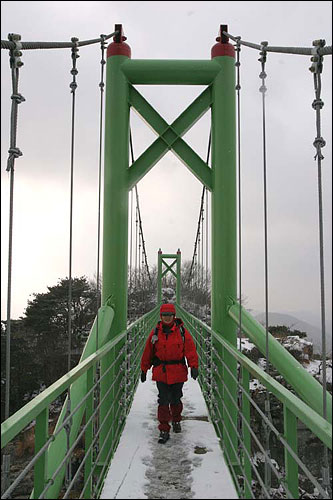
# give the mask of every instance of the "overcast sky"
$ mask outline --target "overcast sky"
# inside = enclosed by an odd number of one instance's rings
[[[220,24],[228,24],[230,33],[255,44],[267,39],[270,45],[310,47],[314,39],[324,38],[328,46],[332,44],[331,2],[113,2],[2,2],[1,38],[6,40],[9,33],[20,33],[23,41],[69,41],[74,35],[82,41],[113,32],[115,23],[122,23],[135,59],[209,59]],[[19,88],[26,101],[19,106],[17,145],[24,155],[16,161],[15,177],[12,297],[12,318],[23,314],[30,294],[45,291],[59,279],[68,276],[71,97],[69,85],[71,81],[71,50],[24,51]],[[317,171],[313,142],[316,136],[313,80],[308,56],[269,53],[266,67],[267,159],[269,246],[269,310],[277,312],[303,312],[302,320],[319,319],[320,309]],[[243,293],[247,298],[247,307],[260,311],[264,309],[263,170],[262,161],[262,120],[258,52],[243,46],[241,53],[242,155],[242,258]],[[96,275],[99,99],[100,49],[98,45],[81,48],[78,63],[76,102],[76,138],[74,178],[73,276]],[[201,198],[202,186],[176,158],[169,152],[138,185],[143,225],[149,264],[156,265],[158,248],[167,253],[181,249],[183,261],[192,258]],[[332,56],[326,56],[322,78],[322,134],[326,142],[323,165],[323,187],[327,318],[331,318],[331,270],[332,101]],[[6,317],[8,241],[9,176],[6,171],[9,137],[11,82],[7,50],[2,50],[1,136],[2,142],[1,172],[2,216],[2,294],[1,319]],[[139,90],[169,123],[204,89],[196,87],[138,86]],[[183,138],[205,159],[207,154],[210,116],[208,112]],[[133,113],[131,121],[135,158],[139,156],[157,136]]]

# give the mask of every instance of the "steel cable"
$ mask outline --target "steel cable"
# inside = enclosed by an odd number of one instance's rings
[[[315,97],[312,106],[316,113],[316,129],[317,135],[313,144],[316,149],[316,154],[314,158],[317,162],[318,208],[319,244],[320,278],[320,295],[321,311],[322,369],[323,381],[322,379],[323,391],[323,416],[327,421],[327,385],[326,362],[326,338],[325,297],[325,282],[324,259],[324,240],[323,217],[322,180],[322,161],[324,157],[321,150],[325,145],[325,141],[321,135],[321,110],[324,104],[321,98],[321,75],[323,67],[323,58],[320,53],[325,44],[325,40],[317,40],[313,42],[315,48],[313,57],[311,58],[312,64],[309,69],[313,74]],[[323,472],[323,485],[327,492],[331,495],[331,490],[329,472],[328,448],[324,445]]]
[[[263,205],[264,213],[264,240],[265,284],[265,319],[266,341],[265,359],[266,361],[265,371],[269,375],[269,352],[268,337],[269,333],[268,328],[269,324],[268,312],[269,308],[268,299],[268,240],[267,231],[268,227],[267,220],[267,161],[266,138],[266,117],[265,96],[267,89],[265,85],[265,80],[267,76],[265,72],[266,56],[266,48],[269,42],[261,42],[261,51],[259,60],[261,64],[261,72],[259,76],[262,82],[262,84],[259,90],[262,95],[262,129],[263,151],[263,185],[264,201]],[[271,486],[271,471],[268,465],[267,459],[265,459],[265,484],[269,489]],[[270,399],[268,390],[266,389],[265,410],[269,419],[271,418],[270,407]],[[270,445],[269,447],[270,429],[265,425],[266,441],[266,451],[269,457],[270,455]]]
[[[73,48],[73,43],[67,42],[42,42],[39,41],[35,42],[22,42],[22,50],[39,49],[46,49],[67,48]],[[102,36],[101,38],[83,41],[78,42],[78,47],[82,47],[88,45],[94,44],[103,41]],[[13,42],[4,40],[1,40],[1,49],[7,49],[12,50],[16,47]],[[112,37],[118,34],[120,32],[116,31],[106,36],[104,34],[104,40],[107,40]]]
[[[313,55],[313,48],[291,47],[287,47],[267,46],[266,52],[272,52],[293,54],[300,55]],[[241,39],[240,44],[257,50],[262,50],[261,45],[256,44],[251,42],[247,42],[242,40]],[[318,52],[319,55],[332,55],[332,46],[328,46],[326,47],[321,47]],[[225,31],[221,32],[229,38],[237,42],[237,37],[234,36]]]
[[[103,117],[104,89],[105,85],[104,80],[104,68],[106,63],[105,58],[105,54],[106,44],[105,46],[106,35],[101,34],[101,42],[100,46],[101,50],[101,60],[100,62],[101,66],[100,81],[99,85],[100,91],[100,104],[99,137],[99,153],[98,176],[98,206],[97,229],[97,261],[96,294],[96,351],[99,347],[98,310],[101,305],[100,282],[100,251],[101,229],[101,191],[102,169],[102,155],[103,133]]]
[[[195,266],[195,262],[197,254],[198,241],[200,237],[200,227],[203,208],[204,199],[206,188],[207,187],[203,186],[199,215],[198,225],[196,237],[195,242],[193,255],[191,264],[187,280],[190,281],[192,275],[192,271]],[[206,163],[209,164],[209,160],[211,147],[211,131],[209,135],[209,140],[208,147]]]

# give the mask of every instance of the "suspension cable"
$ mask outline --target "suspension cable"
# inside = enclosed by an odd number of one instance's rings
[[[18,110],[18,105],[26,100],[18,91],[19,75],[19,70],[24,64],[19,57],[23,54],[20,50],[21,46],[21,36],[17,34],[11,34],[7,37],[11,40],[12,47],[9,53],[12,82],[10,139],[10,147],[8,151],[9,154],[6,171],[10,173],[9,213],[8,253],[7,288],[7,310],[6,333],[6,366],[5,371],[6,375],[5,392],[5,420],[9,418],[10,410],[10,380],[11,358],[11,306],[12,284],[12,258],[13,236],[14,194],[14,173],[15,159],[21,157],[22,153],[16,144],[17,134]],[[10,454],[3,454],[3,476],[5,489],[9,486],[10,458]]]
[[[267,52],[272,52],[293,54],[302,55],[313,55],[313,49],[311,48],[289,47],[285,47],[267,46],[265,50]],[[254,43],[241,40],[239,44],[261,51],[263,46]],[[332,46],[322,47],[324,46],[320,47],[319,46],[318,55],[332,55]],[[237,38],[225,31],[221,32],[226,36],[233,40],[237,42]]]
[[[261,62],[261,72],[259,76],[262,82],[262,84],[259,90],[262,94],[262,119],[263,157],[263,180],[264,202],[264,232],[265,276],[265,319],[266,341],[266,350],[265,355],[266,363],[265,370],[268,375],[269,373],[269,352],[268,337],[269,333],[268,329],[269,323],[268,312],[269,308],[268,301],[268,259],[267,214],[267,166],[266,143],[266,120],[265,97],[267,89],[265,85],[265,79],[267,75],[265,71],[266,57],[266,48],[269,42],[265,41],[261,43],[261,49],[259,61]],[[267,459],[265,459],[265,484],[268,489],[271,487],[271,471]],[[266,389],[265,409],[268,419],[271,420],[269,391]],[[269,444],[270,430],[266,424],[265,426],[266,444],[266,451],[269,457],[270,455],[270,448]]]
[[[312,104],[312,106],[316,113],[316,129],[317,135],[313,144],[316,149],[316,154],[314,158],[317,162],[318,180],[318,210],[319,232],[320,279],[321,311],[322,345],[322,363],[323,385],[323,417],[327,420],[327,394],[326,359],[326,331],[325,308],[325,283],[324,260],[324,245],[323,222],[322,180],[322,169],[321,163],[324,158],[322,154],[321,149],[326,145],[325,141],[321,135],[321,110],[324,104],[321,98],[321,75],[323,67],[323,58],[321,51],[325,44],[325,40],[315,40],[313,43],[313,55],[311,59],[312,63],[310,70],[313,74],[314,83],[315,99]],[[323,485],[327,492],[331,493],[329,474],[328,448],[324,445]]]
[[[239,305],[240,303],[239,312],[239,351],[242,351],[241,339],[242,337],[242,221],[241,212],[242,208],[241,201],[241,112],[240,91],[241,87],[240,82],[240,57],[241,45],[240,43],[241,37],[237,37],[236,50],[237,57],[235,62],[237,79],[235,88],[237,92],[237,147],[238,159],[237,157],[238,165],[238,257],[239,261],[238,268],[239,290]]]
[[[132,262],[133,238],[132,232],[133,230],[133,189],[131,189],[130,204],[130,267],[129,271],[130,289],[132,289]]]
[[[140,248],[142,244],[142,250],[147,274],[151,284],[152,282],[150,274],[145,246],[145,240],[144,240],[142,224],[140,209],[139,204],[139,198],[138,194],[137,185],[135,185],[136,200],[137,206],[137,210],[139,226],[139,240],[141,237],[141,242],[139,242],[139,246]],[[131,157],[132,165],[134,162],[134,153],[133,148],[132,135],[130,131],[130,143]],[[140,254],[139,256],[139,266],[140,264]]]
[[[70,72],[73,78],[70,84],[72,99],[71,128],[71,149],[70,172],[70,192],[69,239],[69,267],[68,290],[68,372],[71,368],[71,352],[72,320],[72,267],[73,233],[73,203],[74,169],[74,153],[75,131],[75,101],[77,85],[76,78],[78,72],[76,62],[79,56],[78,53],[78,40],[75,36],[70,39],[73,43],[71,52],[72,64],[72,68]],[[68,485],[71,477],[71,461],[69,458],[66,469],[66,477],[65,482]],[[71,411],[71,404],[70,387],[68,387],[66,415],[69,415]],[[70,447],[70,441],[71,419],[66,427],[67,449]]]
[[[104,91],[105,84],[104,81],[104,68],[106,63],[105,58],[106,42],[105,44],[106,35],[100,34],[101,40],[100,44],[101,52],[101,74],[100,72],[101,77],[99,85],[100,91],[100,112],[99,135],[99,155],[98,178],[98,209],[97,232],[97,267],[96,290],[96,351],[99,346],[98,311],[101,305],[100,282],[100,253],[101,219],[101,189],[102,167],[102,154],[103,132],[103,113]]]
[[[200,227],[203,210],[206,187],[204,186],[203,185],[199,215],[197,231],[194,247],[194,250],[191,264],[187,280],[190,281],[195,260],[197,253],[197,248],[199,240],[200,234]],[[209,135],[209,140],[208,147],[206,163],[209,164],[210,151],[211,147],[211,131]]]
[[[21,47],[22,50],[39,49],[44,49],[67,48],[73,48],[73,43],[67,42],[41,42],[22,42]],[[115,35],[119,34],[119,31],[116,31],[106,36],[102,34],[100,38],[91,40],[81,41],[77,41],[77,47],[81,47],[93,44],[107,40]],[[15,43],[12,41],[1,40],[1,49],[15,50]]]
[[[21,36],[17,34],[12,34],[8,36],[12,43],[12,48],[10,51],[10,64],[12,79],[12,94],[10,138],[10,147],[8,151],[9,155],[6,169],[10,174],[9,218],[8,256],[8,271],[7,294],[7,311],[6,334],[6,367],[5,412],[5,419],[9,418],[10,406],[10,365],[11,319],[11,298],[12,276],[12,253],[13,231],[13,225],[14,171],[15,159],[21,157],[22,153],[16,144],[17,134],[18,110],[18,105],[26,99],[18,92],[19,74],[19,68],[24,65],[20,58],[22,54],[20,50],[21,46]]]
[[[76,81],[76,76],[78,72],[76,65],[76,61],[79,56],[78,53],[77,38],[73,37],[72,39],[73,45],[71,53],[72,63],[73,65],[70,73],[72,74],[73,78],[70,84],[72,99],[71,128],[71,150],[70,173],[70,213],[69,245],[69,281],[68,304],[68,372],[71,368],[71,330],[72,316],[71,312],[72,306],[72,255],[73,223],[73,194],[74,162],[74,152],[75,130],[75,101],[77,84]]]

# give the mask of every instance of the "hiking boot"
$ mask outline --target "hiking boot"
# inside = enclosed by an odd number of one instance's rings
[[[160,436],[158,442],[158,443],[165,444],[168,440],[170,436],[169,437],[169,432],[167,431],[160,431]]]
[[[182,432],[181,431],[181,427],[180,422],[172,422],[173,432],[178,433]]]

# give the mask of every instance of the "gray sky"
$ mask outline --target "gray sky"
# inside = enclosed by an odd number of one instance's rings
[[[9,33],[20,33],[23,41],[66,41],[75,36],[82,40],[96,38],[102,33],[112,33],[115,23],[122,23],[135,59],[209,59],[220,24],[228,24],[230,33],[255,44],[267,39],[270,45],[310,47],[314,39],[325,38],[328,46],[332,44],[331,2],[89,2],[2,2],[1,38],[6,40]],[[70,50],[24,51],[19,90],[26,99],[20,106],[17,144],[24,156],[16,160],[15,179],[12,300],[12,317],[16,318],[24,312],[30,293],[45,292],[47,286],[68,275],[70,138],[71,95],[69,89],[71,62]],[[269,267],[269,311],[304,313],[302,319],[318,318],[320,311],[317,172],[313,142],[316,135],[315,113],[311,106],[314,93],[309,57],[269,53],[266,67],[267,155]],[[247,306],[257,310],[264,309],[263,171],[262,160],[262,120],[258,52],[243,46],[241,53],[242,163],[243,293],[247,298]],[[100,47],[96,45],[80,49],[78,73],[74,190],[73,276],[86,275],[92,278],[96,272],[99,95],[100,67]],[[156,265],[159,246],[166,254],[181,249],[184,261],[192,258],[202,189],[201,185],[172,154],[168,153],[138,185],[143,225],[149,264]],[[323,151],[323,187],[327,318],[331,318],[331,271],[332,100],[332,56],[326,56],[322,79],[322,134],[327,143]],[[2,50],[1,136],[2,142],[2,295],[1,318],[6,318],[8,239],[9,178],[6,168],[9,135],[11,82],[7,50]],[[138,86],[139,90],[169,123],[204,89],[196,87]],[[205,160],[208,146],[209,117],[209,112],[183,137]],[[157,137],[134,113],[131,119],[135,158]]]

